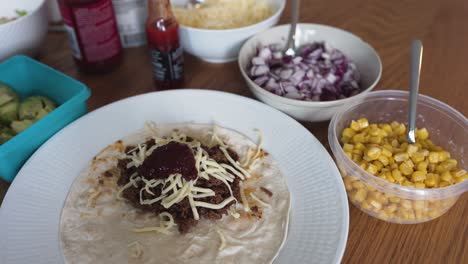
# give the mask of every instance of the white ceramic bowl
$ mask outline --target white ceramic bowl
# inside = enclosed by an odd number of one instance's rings
[[[0,0],[0,17],[12,17],[17,16],[14,10],[25,10],[29,13],[26,16],[20,17],[13,21],[4,24],[0,24],[0,61],[14,55],[21,54],[31,56],[36,55],[38,50],[46,35],[48,26],[47,8],[44,0],[23,0],[19,1],[5,0]]]
[[[281,14],[285,6],[286,0],[269,0],[274,10],[274,14],[265,20],[249,26],[233,29],[221,30],[201,29],[180,25],[179,30],[179,35],[181,43],[185,51],[205,61],[213,63],[223,63],[233,61],[237,59],[241,46],[248,38],[275,25],[279,20]],[[170,2],[174,5],[183,6],[188,0],[175,0]]]
[[[255,96],[262,101],[288,114],[294,118],[303,121],[321,121],[330,120],[335,113],[342,107],[364,99],[365,95],[374,88],[380,79],[382,71],[382,63],[377,53],[370,45],[351,33],[340,29],[328,26],[315,24],[298,24],[296,40],[296,47],[318,41],[325,41],[341,51],[355,63],[361,75],[361,79],[360,84],[363,89],[361,93],[351,97],[334,101],[318,102],[303,101],[286,98],[269,92],[256,84],[248,77],[246,70],[249,65],[251,58],[255,56],[258,47],[264,45],[279,43],[285,46],[287,37],[289,30],[289,25],[284,25],[278,26],[258,34],[247,41],[243,46],[240,52],[238,61],[241,72],[246,81],[248,86]]]

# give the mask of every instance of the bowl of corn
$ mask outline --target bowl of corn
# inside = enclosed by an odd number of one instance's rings
[[[329,126],[329,142],[342,176],[349,199],[354,205],[366,213],[379,219],[394,223],[409,224],[425,222],[439,217],[452,207],[461,195],[468,190],[468,176],[466,170],[468,163],[467,149],[468,141],[466,134],[468,130],[468,119],[448,105],[427,96],[418,95],[416,144],[408,144],[406,138],[408,113],[408,92],[388,90],[368,93],[364,101],[342,109],[334,116]]]

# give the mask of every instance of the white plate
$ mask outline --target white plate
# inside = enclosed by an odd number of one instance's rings
[[[74,179],[93,157],[98,152],[111,143],[142,127],[147,119],[160,123],[188,122],[213,123],[239,131],[255,139],[255,127],[263,132],[264,148],[274,156],[287,180],[288,186],[292,194],[292,208],[288,238],[275,263],[339,263],[344,252],[348,233],[349,217],[347,198],[339,172],[326,150],[312,134],[291,118],[272,108],[253,100],[236,95],[220,92],[184,89],[180,90],[151,93],[130,98],[108,105],[86,115],[65,128],[43,145],[28,161],[20,171],[11,186],[4,200],[0,213],[0,263],[63,263],[58,237],[60,212],[68,191]]]

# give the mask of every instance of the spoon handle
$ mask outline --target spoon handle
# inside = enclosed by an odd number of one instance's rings
[[[422,58],[423,48],[421,40],[413,40],[411,47],[411,52],[410,75],[410,97],[409,112],[408,135],[408,140],[411,144],[416,142],[415,138],[415,134],[417,114],[417,103],[419,86]]]
[[[291,11],[292,11],[291,16],[291,25],[289,33],[288,40],[286,48],[288,51],[289,49],[294,50],[295,48],[296,25],[298,21],[299,15],[299,1],[301,0],[292,0]]]

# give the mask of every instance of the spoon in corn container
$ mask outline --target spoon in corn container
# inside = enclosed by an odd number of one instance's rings
[[[412,42],[411,49],[410,76],[410,82],[409,105],[409,115],[408,128],[407,141],[412,144],[416,143],[415,134],[417,114],[417,103],[419,86],[422,58],[423,48],[421,40],[415,40]]]

